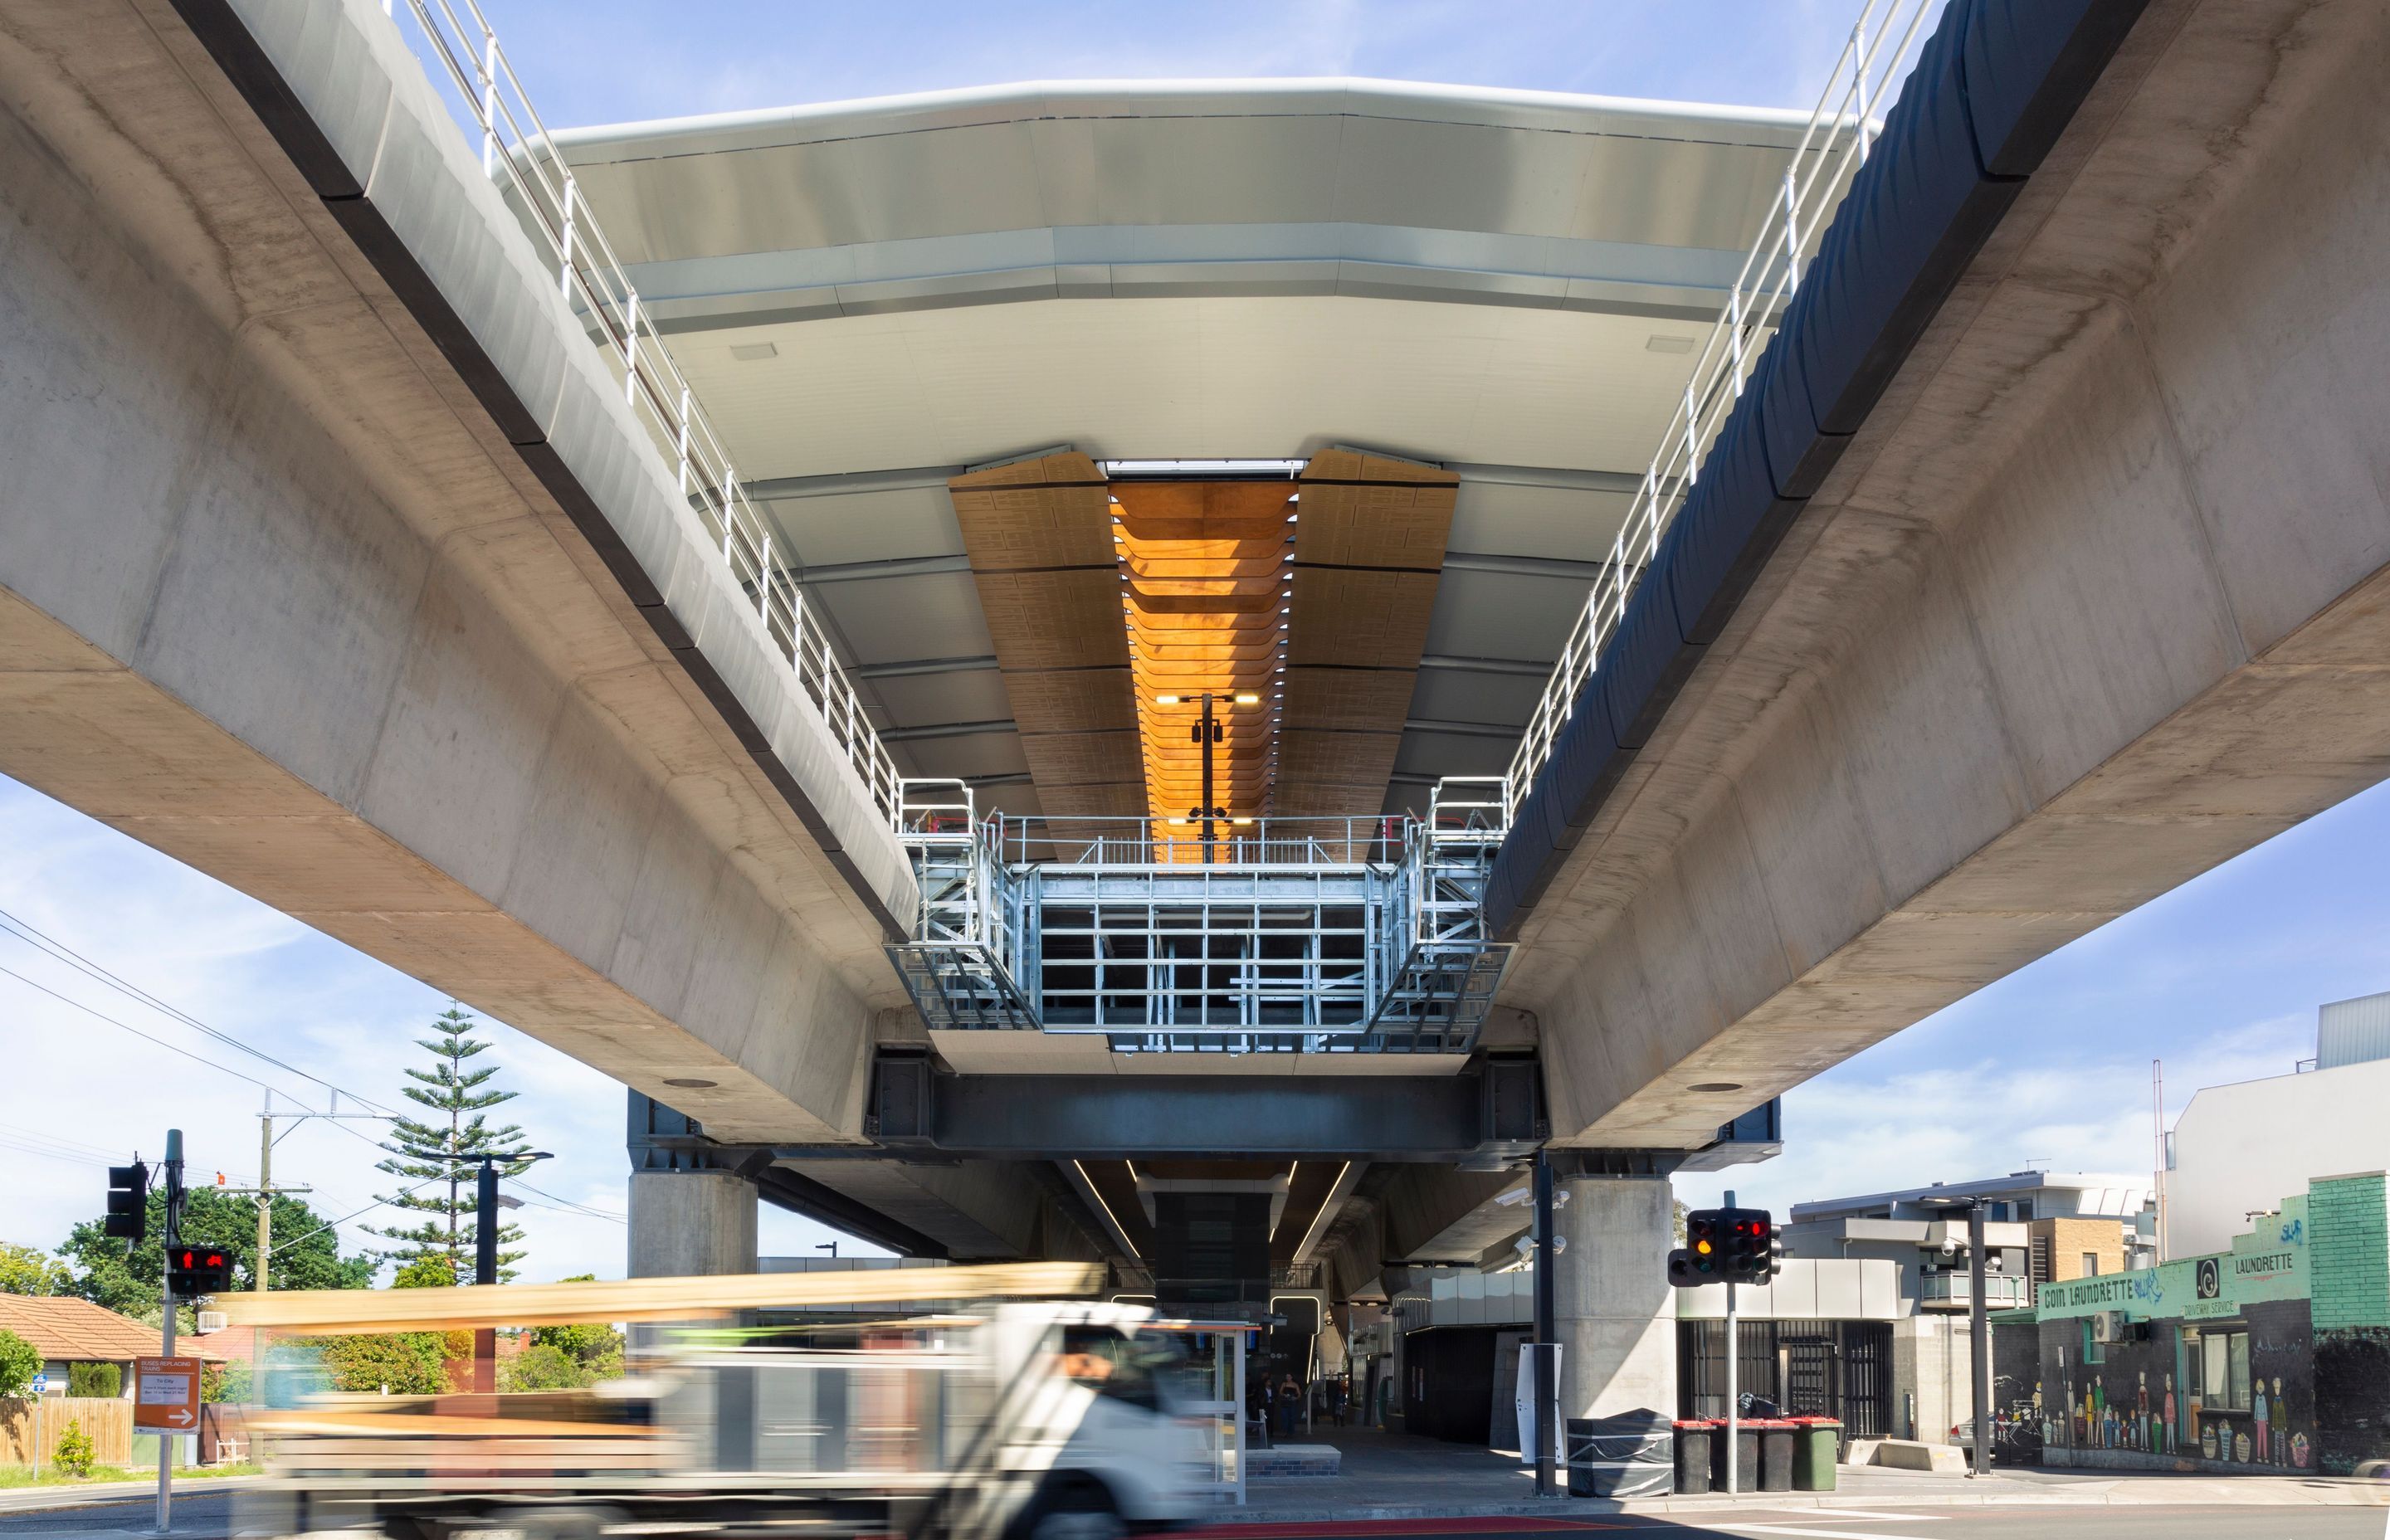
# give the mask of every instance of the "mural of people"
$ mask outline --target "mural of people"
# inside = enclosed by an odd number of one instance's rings
[[[2171,1455],[2177,1448],[2177,1404],[2173,1373],[2169,1371],[2165,1376],[2165,1388],[2162,1406],[2163,1425],[2163,1452]]]
[[[2270,1463],[2268,1447],[2269,1405],[2264,1377],[2259,1377],[2253,1383],[2252,1440],[2256,1463]]]
[[[2093,1436],[2091,1442],[2099,1447],[2113,1447],[2113,1433],[2110,1421],[2108,1401],[2104,1387],[2104,1375],[2095,1375],[2092,1385],[2091,1398]]]
[[[2150,1400],[2147,1371],[2138,1371],[2133,1446],[2147,1453],[2152,1446],[2150,1438],[2151,1429]]]
[[[2292,1432],[2290,1410],[2281,1378],[2278,1376],[2271,1380],[2273,1393],[2271,1405],[2272,1424],[2270,1435],[2272,1464],[2287,1468],[2293,1464],[2291,1444]]]

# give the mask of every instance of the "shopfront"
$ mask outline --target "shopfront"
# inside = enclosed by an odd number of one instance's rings
[[[2310,1213],[2312,1198],[2338,1215],[2381,1212],[2383,1177],[2323,1179],[2256,1221],[2229,1251],[2170,1262],[2158,1267],[2041,1286],[2036,1304],[2040,1379],[2033,1397],[2044,1427],[2044,1464],[2286,1473],[2345,1468],[2368,1438],[2325,1437],[2324,1427],[2342,1422],[2333,1396],[2319,1405],[2316,1302],[2319,1283],[2336,1316],[2390,1315],[2389,1274],[2382,1264],[2379,1227],[2351,1228],[2319,1238]]]

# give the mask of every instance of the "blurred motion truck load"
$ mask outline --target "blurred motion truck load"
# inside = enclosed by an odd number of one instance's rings
[[[1014,1540],[1094,1540],[1181,1524],[1207,1510],[1216,1482],[1177,1330],[1143,1306],[1037,1300],[779,1326],[715,1325],[690,1318],[854,1301],[858,1287],[933,1291],[944,1301],[987,1293],[1058,1292],[1055,1265],[922,1271],[900,1285],[893,1272],[407,1290],[443,1301],[321,1296],[313,1315],[298,1294],[248,1297],[234,1306],[245,1319],[311,1336],[405,1327],[418,1329],[605,1318],[654,1321],[636,1342],[625,1378],[586,1390],[402,1396],[323,1392],[302,1342],[277,1345],[268,1392],[280,1410],[257,1419],[268,1478],[245,1493],[235,1528],[251,1534],[383,1534],[400,1540],[568,1540],[610,1533],[735,1534],[769,1532]],[[1094,1287],[1073,1264],[1061,1285]]]

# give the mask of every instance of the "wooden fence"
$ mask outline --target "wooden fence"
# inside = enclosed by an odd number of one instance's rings
[[[128,1399],[47,1397],[36,1399],[0,1398],[0,1464],[45,1468],[52,1462],[58,1440],[71,1421],[78,1423],[92,1441],[95,1463],[120,1466],[130,1464],[133,1403]]]

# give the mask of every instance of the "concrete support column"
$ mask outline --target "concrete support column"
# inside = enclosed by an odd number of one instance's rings
[[[1675,1299],[1665,1277],[1665,1258],[1673,1243],[1673,1190],[1665,1178],[1585,1177],[1563,1183],[1568,1200],[1556,1216],[1556,1228],[1567,1244],[1555,1268],[1557,1336],[1561,1345],[1561,1398],[1563,1418],[1587,1418],[1647,1407],[1673,1418],[1677,1405]]]
[[[634,1277],[693,1277],[755,1273],[758,1264],[758,1194],[754,1182],[732,1173],[706,1171],[633,1172],[629,1190],[629,1276]]]

